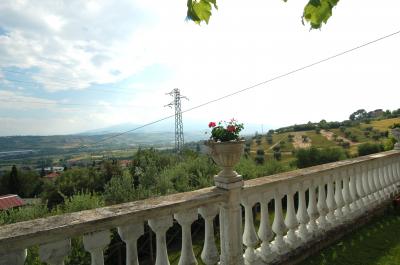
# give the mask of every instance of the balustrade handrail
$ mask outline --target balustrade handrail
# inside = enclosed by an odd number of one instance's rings
[[[39,244],[41,260],[58,265],[69,252],[71,238],[83,235],[85,250],[92,254],[92,262],[103,260],[103,250],[110,242],[109,230],[117,228],[122,239],[127,245],[127,258],[130,264],[137,264],[136,240],[143,234],[143,224],[146,220],[157,237],[157,264],[168,264],[167,248],[165,235],[174,218],[182,226],[182,251],[180,264],[195,264],[190,229],[191,224],[198,219],[198,213],[205,219],[205,244],[201,258],[208,264],[215,264],[219,259],[214,237],[213,220],[219,212],[221,243],[221,264],[233,265],[244,264],[243,257],[247,264],[256,264],[260,258],[266,263],[307,241],[310,236],[314,236],[355,217],[389,199],[399,191],[400,168],[398,163],[400,155],[398,150],[389,151],[258,178],[242,182],[241,177],[232,171],[236,175],[216,176],[216,183],[220,188],[214,187],[99,208],[95,209],[21,222],[0,227],[0,264],[22,264],[26,256],[26,248]],[[262,223],[257,235],[255,231],[252,208],[258,201],[261,207]],[[271,229],[269,223],[268,204],[274,198],[275,219]],[[247,248],[243,256],[242,248],[242,210],[240,204],[244,207],[245,219],[243,243]],[[294,199],[295,192],[299,192],[299,206],[296,214]],[[287,214],[283,217],[282,197],[286,198]],[[305,192],[308,188],[309,192],[309,202],[306,210]],[[262,242],[259,254],[256,250],[260,238]],[[274,241],[270,243],[272,232],[276,233]]]
[[[283,182],[300,182],[300,181],[312,178],[322,173],[329,173],[342,168],[352,166],[359,165],[375,160],[384,158],[395,157],[400,156],[400,152],[396,150],[389,151],[363,156],[325,164],[310,167],[276,174],[257,178],[245,181],[244,186],[242,192],[242,196],[245,196],[260,192],[264,192],[267,190],[273,190],[279,185]]]
[[[171,215],[177,212],[200,207],[209,204],[216,204],[224,201],[226,194],[217,188],[213,187],[187,192],[152,198],[94,209],[26,221],[0,226],[0,254],[17,249],[25,248],[30,246],[58,240],[68,237],[80,236],[84,234],[102,230],[111,229],[130,222],[140,222],[161,216]]]

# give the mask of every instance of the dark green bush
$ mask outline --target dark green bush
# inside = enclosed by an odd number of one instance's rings
[[[298,168],[303,168],[321,164],[342,160],[346,158],[346,154],[342,148],[332,148],[318,149],[314,147],[304,149],[300,149],[295,153],[296,159],[296,163]]]
[[[372,143],[366,143],[358,145],[358,152],[359,156],[363,156],[366,155],[380,152],[384,150],[384,149],[383,145],[379,143],[380,144]]]

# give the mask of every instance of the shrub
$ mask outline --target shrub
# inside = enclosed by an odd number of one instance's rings
[[[303,168],[321,164],[338,161],[346,158],[345,151],[341,148],[332,148],[318,149],[314,147],[304,149],[300,149],[295,153],[296,159],[296,163],[298,168]]]
[[[380,144],[372,143],[366,143],[358,145],[358,155],[361,156],[367,155],[380,152],[384,150],[384,149],[383,145],[379,143]]]
[[[347,142],[343,141],[341,141],[343,142],[339,144],[344,148],[346,148],[346,149],[350,147],[350,143],[346,141]]]
[[[255,158],[255,162],[260,165],[260,164],[264,164],[265,160],[265,159],[264,155],[257,155]]]
[[[274,151],[274,158],[275,160],[280,161],[281,160],[281,156],[282,156],[280,151]]]
[[[354,142],[358,142],[358,138],[357,135],[351,135],[350,138],[350,140]]]
[[[129,175],[125,174],[122,176],[117,176],[112,178],[105,186],[105,190],[103,195],[105,200],[108,204],[114,204],[126,202],[135,200],[138,196],[134,187],[133,178]]]
[[[256,152],[257,155],[261,155],[264,156],[265,152],[263,149],[258,149]]]

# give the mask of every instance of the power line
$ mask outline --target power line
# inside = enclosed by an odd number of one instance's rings
[[[272,78],[255,84],[250,86],[220,97],[203,103],[199,105],[193,107],[182,111],[184,113],[191,111],[216,102],[249,90],[254,88],[288,76],[301,71],[323,63],[352,52],[370,45],[388,38],[396,35],[400,33],[400,30],[384,36],[383,36],[371,41],[362,44],[355,47],[325,58],[315,62],[295,69],[283,74],[276,76]],[[114,135],[103,139],[93,143],[91,146],[93,146],[106,141],[110,139],[118,137],[126,134],[140,129],[154,124],[168,119],[176,116],[175,115],[171,115],[151,122],[123,132]],[[81,148],[90,147],[87,145],[83,145]]]

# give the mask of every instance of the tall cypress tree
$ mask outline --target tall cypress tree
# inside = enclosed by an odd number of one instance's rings
[[[18,175],[18,173],[17,169],[15,165],[13,165],[10,173],[9,184],[9,192],[12,194],[19,194],[20,190],[20,183]]]

